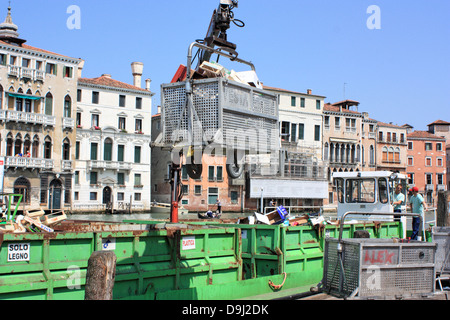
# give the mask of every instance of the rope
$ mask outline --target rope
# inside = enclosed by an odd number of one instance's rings
[[[278,290],[282,288],[285,282],[287,277],[287,273],[286,272],[282,273],[284,274],[284,279],[282,283],[283,284],[277,285],[275,285],[270,279],[269,282],[269,286],[274,290]]]

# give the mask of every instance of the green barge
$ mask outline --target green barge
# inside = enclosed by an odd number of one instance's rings
[[[223,300],[246,299],[269,299],[307,291],[322,280],[324,263],[324,244],[327,237],[338,238],[339,227],[334,225],[322,225],[319,229],[309,225],[300,226],[224,224],[200,221],[175,224],[155,221],[126,221],[118,223],[64,221],[51,233],[1,233],[0,262],[0,299],[55,300],[83,300],[85,293],[86,272],[89,258],[94,251],[111,250],[117,255],[116,273],[113,298],[119,300]],[[374,238],[399,238],[403,233],[402,224],[397,222],[345,224],[343,231],[343,238],[352,238],[355,231],[364,229]]]

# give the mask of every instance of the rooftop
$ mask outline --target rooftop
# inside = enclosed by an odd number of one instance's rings
[[[78,83],[82,84],[93,85],[104,87],[110,87],[122,89],[126,90],[139,91],[143,93],[147,93],[147,94],[151,93],[150,91],[136,86],[132,85],[116,80],[112,79],[110,75],[106,74],[103,74],[102,76],[95,78],[80,78],[78,79]]]

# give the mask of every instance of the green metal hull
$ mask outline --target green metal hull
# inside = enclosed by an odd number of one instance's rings
[[[95,251],[106,249],[113,250],[117,256],[116,275],[113,295],[115,299],[188,300],[270,299],[279,296],[307,291],[309,287],[317,285],[323,277],[323,252],[325,237],[338,237],[339,227],[328,225],[321,232],[309,226],[292,227],[257,225],[239,225],[206,223],[193,223],[182,229],[172,228],[167,223],[167,230],[150,230],[155,222],[130,221],[120,224],[109,224],[103,227],[86,223],[78,227],[78,232],[67,231],[51,233],[4,234],[1,244],[0,257],[0,299],[55,300],[84,300],[84,289],[89,256]],[[368,230],[372,237],[381,238],[401,237],[401,225],[396,223],[345,225],[343,238],[350,238],[355,230]],[[24,261],[14,261],[14,244],[29,249],[22,252]],[[275,289],[269,285],[270,280],[275,285],[284,285],[279,289]]]

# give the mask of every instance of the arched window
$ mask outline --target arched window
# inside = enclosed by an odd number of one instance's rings
[[[32,149],[32,157],[35,158],[39,158],[39,138],[36,134],[33,138]]]
[[[390,147],[388,153],[388,161],[391,163],[395,162],[394,161],[394,148],[392,147]]]
[[[394,155],[394,162],[399,163],[400,163],[400,149],[398,146],[395,150]]]
[[[22,152],[22,138],[20,134],[19,133],[16,137],[14,144],[14,154],[17,156],[23,155]]]
[[[14,156],[14,150],[13,145],[14,147],[14,141],[11,133],[9,133],[6,140],[7,144],[6,150],[7,156]]]
[[[70,143],[69,139],[65,138],[63,141],[63,146],[62,159],[65,160],[70,160]]]
[[[30,184],[29,180],[23,177],[19,177],[14,183],[14,193],[17,194],[22,194],[23,198],[22,197],[22,202],[27,203],[31,202],[30,201],[31,184]],[[18,199],[18,197],[14,197],[14,202],[17,203]]]
[[[64,106],[63,117],[66,117],[70,118],[71,116],[71,110],[72,106],[71,99],[69,95],[67,95],[64,100]]]
[[[382,152],[382,160],[383,162],[387,162],[388,160],[388,151],[387,147],[383,147]]]
[[[375,164],[375,160],[374,147],[372,144],[370,147],[369,153],[369,157],[370,165],[374,165]]]
[[[51,93],[47,93],[47,94],[45,98],[45,115],[53,115],[53,97]]]
[[[24,145],[23,152],[23,156],[31,157],[31,139],[29,135],[27,134],[24,139]]]
[[[327,161],[329,160],[329,146],[327,142],[326,142],[324,146],[324,160]]]
[[[107,161],[112,161],[112,148],[113,142],[110,138],[106,138],[104,142],[104,160]]]
[[[47,136],[44,141],[44,158],[47,159],[51,159],[52,157],[52,141],[50,137],[48,136]]]

